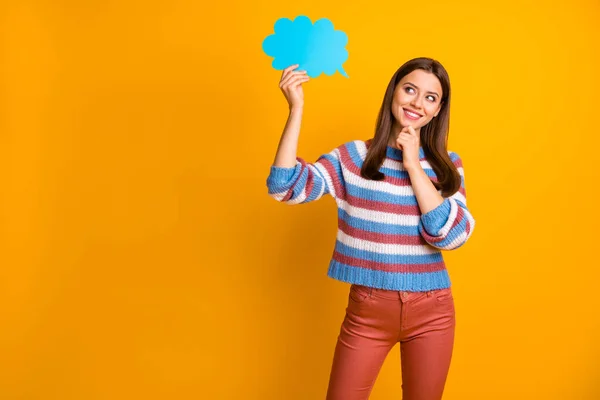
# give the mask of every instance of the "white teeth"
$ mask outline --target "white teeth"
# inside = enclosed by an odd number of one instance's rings
[[[410,116],[414,118],[419,118],[420,116],[420,115],[413,113],[409,111],[405,110],[406,113]]]

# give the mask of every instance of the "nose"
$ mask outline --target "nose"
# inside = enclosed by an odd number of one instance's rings
[[[412,99],[411,103],[414,107],[420,110],[422,105],[422,99],[418,96],[416,96]]]

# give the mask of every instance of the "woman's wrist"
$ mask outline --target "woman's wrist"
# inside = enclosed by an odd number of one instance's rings
[[[290,114],[295,114],[304,112],[303,111],[303,105],[293,105],[295,106],[290,106],[289,109]]]

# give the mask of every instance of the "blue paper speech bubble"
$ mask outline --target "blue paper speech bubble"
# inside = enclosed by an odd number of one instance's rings
[[[344,48],[349,40],[345,32],[335,30],[332,22],[325,18],[317,20],[313,25],[310,19],[305,16],[298,16],[292,21],[287,18],[282,18],[276,21],[274,28],[275,33],[266,37],[262,44],[262,49],[268,56],[275,57],[271,65],[276,69],[281,71],[291,65],[299,64],[298,70],[305,70],[311,78],[317,77],[323,72],[327,75],[333,75],[338,69],[343,76],[349,78],[342,65],[348,58],[348,51]]]

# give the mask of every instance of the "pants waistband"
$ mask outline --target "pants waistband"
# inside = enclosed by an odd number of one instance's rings
[[[351,284],[351,290],[356,290],[367,294],[371,296],[382,298],[395,299],[401,298],[406,300],[426,294],[428,296],[435,294],[439,294],[451,291],[451,287],[446,288],[436,289],[425,291],[416,291],[394,290],[390,290],[377,288],[356,284]]]

